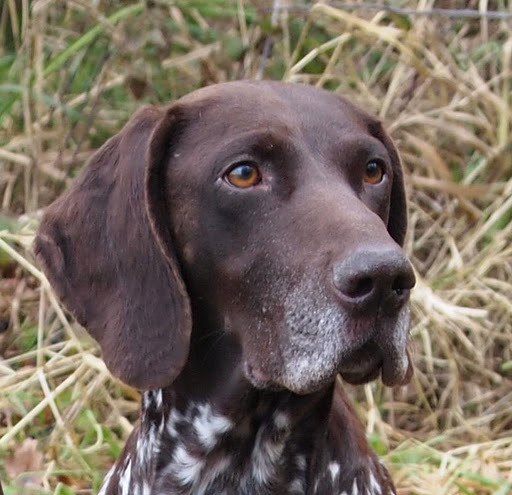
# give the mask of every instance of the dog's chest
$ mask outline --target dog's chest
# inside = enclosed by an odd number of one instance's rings
[[[273,410],[268,404],[261,404],[253,414],[236,423],[229,417],[216,413],[209,403],[189,403],[185,409],[172,408],[163,412],[161,392],[144,394],[145,405],[142,422],[131,443],[110,474],[100,495],[325,495],[386,495],[390,493],[378,484],[375,470],[381,468],[370,463],[367,469],[360,469],[352,473],[346,472],[329,449],[322,451],[318,460],[312,465],[313,440],[307,429],[298,430],[292,421],[293,411],[284,409]],[[109,480],[117,489],[109,489]]]
[[[293,440],[291,418],[286,410],[271,411],[269,404],[261,404],[254,413],[235,423],[232,419],[213,410],[209,403],[192,403],[183,410],[174,408],[169,411],[164,422],[160,426],[161,448],[153,485],[153,494],[248,494],[304,494],[306,479],[306,457],[301,452],[300,442]]]

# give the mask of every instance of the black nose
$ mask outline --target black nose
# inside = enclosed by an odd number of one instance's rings
[[[369,249],[360,249],[334,266],[334,283],[343,304],[350,310],[368,311],[372,310],[376,311],[380,308],[388,313],[396,313],[409,298],[410,290],[415,284],[415,277],[411,265],[398,247],[391,247],[379,249],[375,248]]]

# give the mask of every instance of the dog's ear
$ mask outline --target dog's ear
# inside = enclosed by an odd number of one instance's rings
[[[392,238],[401,246],[403,246],[407,229],[407,207],[403,173],[399,154],[392,140],[380,122],[376,122],[372,127],[371,132],[376,137],[384,144],[390,157],[393,171],[393,180],[391,192],[390,208],[387,229]]]
[[[133,117],[120,133],[109,140],[93,157],[69,191],[47,208],[35,242],[35,251],[52,285],[66,307],[100,344],[106,365],[114,375],[129,385],[141,389],[153,389],[169,385],[181,371],[188,356],[191,323],[190,302],[173,251],[167,225],[161,226],[157,222],[167,222],[169,217],[161,212],[166,206],[165,197],[159,198],[162,202],[156,219],[152,217],[155,207],[148,209],[146,202],[146,174],[154,154],[149,152],[149,142],[158,143],[150,137],[169,117],[164,111],[147,107]],[[166,125],[165,148],[170,148],[173,138],[172,125]],[[162,183],[159,190],[164,191],[166,186]]]

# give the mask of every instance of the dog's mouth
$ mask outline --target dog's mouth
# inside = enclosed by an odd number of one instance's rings
[[[289,320],[296,325],[291,328],[281,329],[276,334],[289,336],[282,345],[263,355],[248,352],[243,360],[243,371],[246,379],[258,389],[277,390],[284,389],[302,395],[318,391],[332,383],[338,374],[347,382],[356,385],[370,382],[381,376],[384,384],[391,387],[406,384],[412,376],[412,368],[407,349],[409,322],[409,309],[406,305],[398,315],[391,316],[381,313],[372,316],[347,318],[343,313],[334,311],[329,307],[321,311],[311,310],[307,312],[317,318],[303,323],[302,313],[294,314],[295,318]],[[318,313],[329,317],[319,318]]]
[[[401,356],[395,354],[383,356],[380,346],[371,340],[350,354],[342,363],[337,371],[345,381],[354,385],[361,385],[377,379],[380,374],[384,384],[390,387],[408,384],[412,376],[413,370],[408,352]],[[281,383],[277,383],[255,367],[246,362],[244,366],[245,377],[257,388],[273,391],[288,389],[300,394],[313,392],[327,384],[322,381],[318,386],[311,386],[304,390],[300,390]],[[334,380],[335,374],[331,379]]]
[[[375,380],[381,373],[383,383],[387,386],[396,386],[405,384],[409,382],[413,371],[407,350],[401,355],[395,352],[383,354],[382,346],[373,341],[369,341],[360,348],[350,354],[343,362],[339,371],[343,379],[349,383],[356,385],[363,384]]]

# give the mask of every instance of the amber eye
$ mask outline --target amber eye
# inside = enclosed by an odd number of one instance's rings
[[[240,162],[230,169],[225,176],[225,180],[234,186],[240,188],[248,188],[257,185],[261,180],[261,175],[257,166],[249,162]]]
[[[366,164],[366,166],[363,181],[369,184],[377,184],[381,182],[384,176],[384,166],[381,162],[376,160],[372,160]]]

